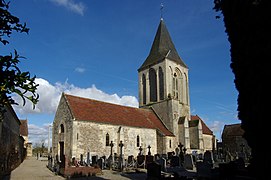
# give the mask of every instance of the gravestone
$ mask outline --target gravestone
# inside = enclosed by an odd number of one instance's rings
[[[238,155],[238,160],[240,158],[244,160],[245,161],[247,161],[247,158],[245,153],[243,152],[239,152]]]
[[[80,165],[83,166],[84,164],[83,158],[83,154],[80,154]]]
[[[123,168],[123,160],[124,162],[123,155],[123,151],[122,153],[124,144],[123,144],[121,140],[119,144],[120,149],[120,153],[119,162],[119,168],[122,172]]]
[[[159,154],[155,154],[154,157],[154,161],[159,162],[160,156]]]
[[[96,165],[97,164],[98,156],[96,155],[94,156],[92,156],[92,166]]]
[[[167,163],[166,159],[162,157],[162,158],[159,159],[159,163],[161,166],[161,170],[164,172],[166,172]]]
[[[134,157],[135,156],[132,155],[128,156],[127,165],[129,167],[133,167],[134,165]]]
[[[203,162],[208,163],[212,165],[214,164],[213,153],[211,151],[207,151],[204,153]]]
[[[97,161],[97,165],[102,169],[104,169],[104,159],[103,158],[99,158]]]
[[[155,162],[152,162],[148,164],[147,171],[147,178],[161,179],[161,166]]]
[[[200,178],[211,178],[212,176],[212,164],[204,162],[197,162],[196,165],[197,172],[197,176]]]
[[[192,155],[190,154],[185,154],[184,159],[184,168],[186,169],[193,170],[194,165]]]
[[[167,154],[162,154],[161,157],[165,159],[168,159],[167,156],[168,158]]]
[[[144,168],[145,162],[145,156],[143,155],[138,155],[137,158],[137,167],[142,168]]]
[[[140,155],[138,156],[143,155],[143,151],[142,153],[143,149],[140,145],[139,150],[139,151],[138,155]]]
[[[151,146],[150,145],[147,147],[149,149],[148,152],[149,157],[151,154],[151,150],[150,152]]]
[[[51,169],[52,169],[52,159],[53,159],[51,155],[48,155],[48,168]]]
[[[89,167],[90,163],[90,154],[91,153],[87,152],[87,164]]]
[[[107,166],[107,161],[106,156],[102,156],[101,158],[103,159],[103,168],[105,169]]]
[[[170,159],[174,156],[174,152],[168,152],[167,155],[168,159]]]
[[[173,156],[171,159],[171,166],[174,167],[180,166],[180,158],[177,156]]]
[[[198,155],[198,160],[203,160],[203,154],[201,153],[199,154]]]
[[[146,158],[146,168],[148,165],[149,164],[151,163],[154,162],[154,156],[151,155],[147,155]]]

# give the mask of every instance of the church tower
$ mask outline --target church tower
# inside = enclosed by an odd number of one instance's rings
[[[190,118],[189,82],[188,79],[188,67],[180,57],[172,41],[163,19],[161,18],[153,43],[149,55],[138,70],[139,84],[139,108],[152,108],[153,110],[159,117],[170,131],[176,136],[176,140],[173,144],[176,148],[179,143],[183,144],[185,148],[190,149],[189,126],[188,122]]]

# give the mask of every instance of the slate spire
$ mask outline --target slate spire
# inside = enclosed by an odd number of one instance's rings
[[[171,60],[181,65],[182,66],[188,68],[180,57],[172,41],[169,33],[167,29],[164,21],[163,18],[161,18],[160,23],[157,30],[152,46],[150,52],[148,56],[144,62],[138,70],[139,71],[162,61],[166,58]]]

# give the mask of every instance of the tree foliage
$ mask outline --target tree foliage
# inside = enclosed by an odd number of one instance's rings
[[[242,129],[245,131],[243,136],[247,141],[252,150],[252,158],[248,167],[250,175],[255,179],[265,179],[270,176],[270,158],[265,155],[266,150],[263,146],[263,142],[269,142],[270,138],[266,135],[270,130],[270,126],[266,126],[267,122],[266,118],[270,109],[270,91],[267,85],[270,81],[270,77],[271,41],[271,23],[270,19],[271,15],[271,0],[214,0],[214,9],[218,12],[222,13],[226,33],[228,36],[228,41],[230,42],[231,64],[231,68],[235,77],[234,81],[236,89],[238,90],[238,117],[241,121]]]
[[[14,54],[10,53],[9,55],[0,55],[0,107],[9,104],[19,104],[14,99],[14,94],[19,95],[23,101],[23,105],[25,105],[26,99],[30,100],[33,104],[33,109],[38,102],[39,96],[36,92],[38,86],[35,82],[36,76],[31,77],[30,72],[23,72],[19,69],[18,64],[23,57],[19,56],[19,55],[15,49]],[[8,11],[10,2],[6,3],[4,0],[0,0],[0,41],[2,45],[6,45],[9,43],[8,39],[14,31],[21,33],[29,33],[29,28],[26,27],[26,23],[21,24],[19,18],[13,15]]]

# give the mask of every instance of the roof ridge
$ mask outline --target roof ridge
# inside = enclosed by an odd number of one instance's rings
[[[104,101],[91,98],[79,96],[69,94],[65,93],[63,94],[66,96],[70,96],[75,98],[86,99],[84,100],[94,101],[107,104],[120,106],[123,107],[129,108],[140,109],[137,107],[127,106],[123,105],[110,102],[108,102]]]

